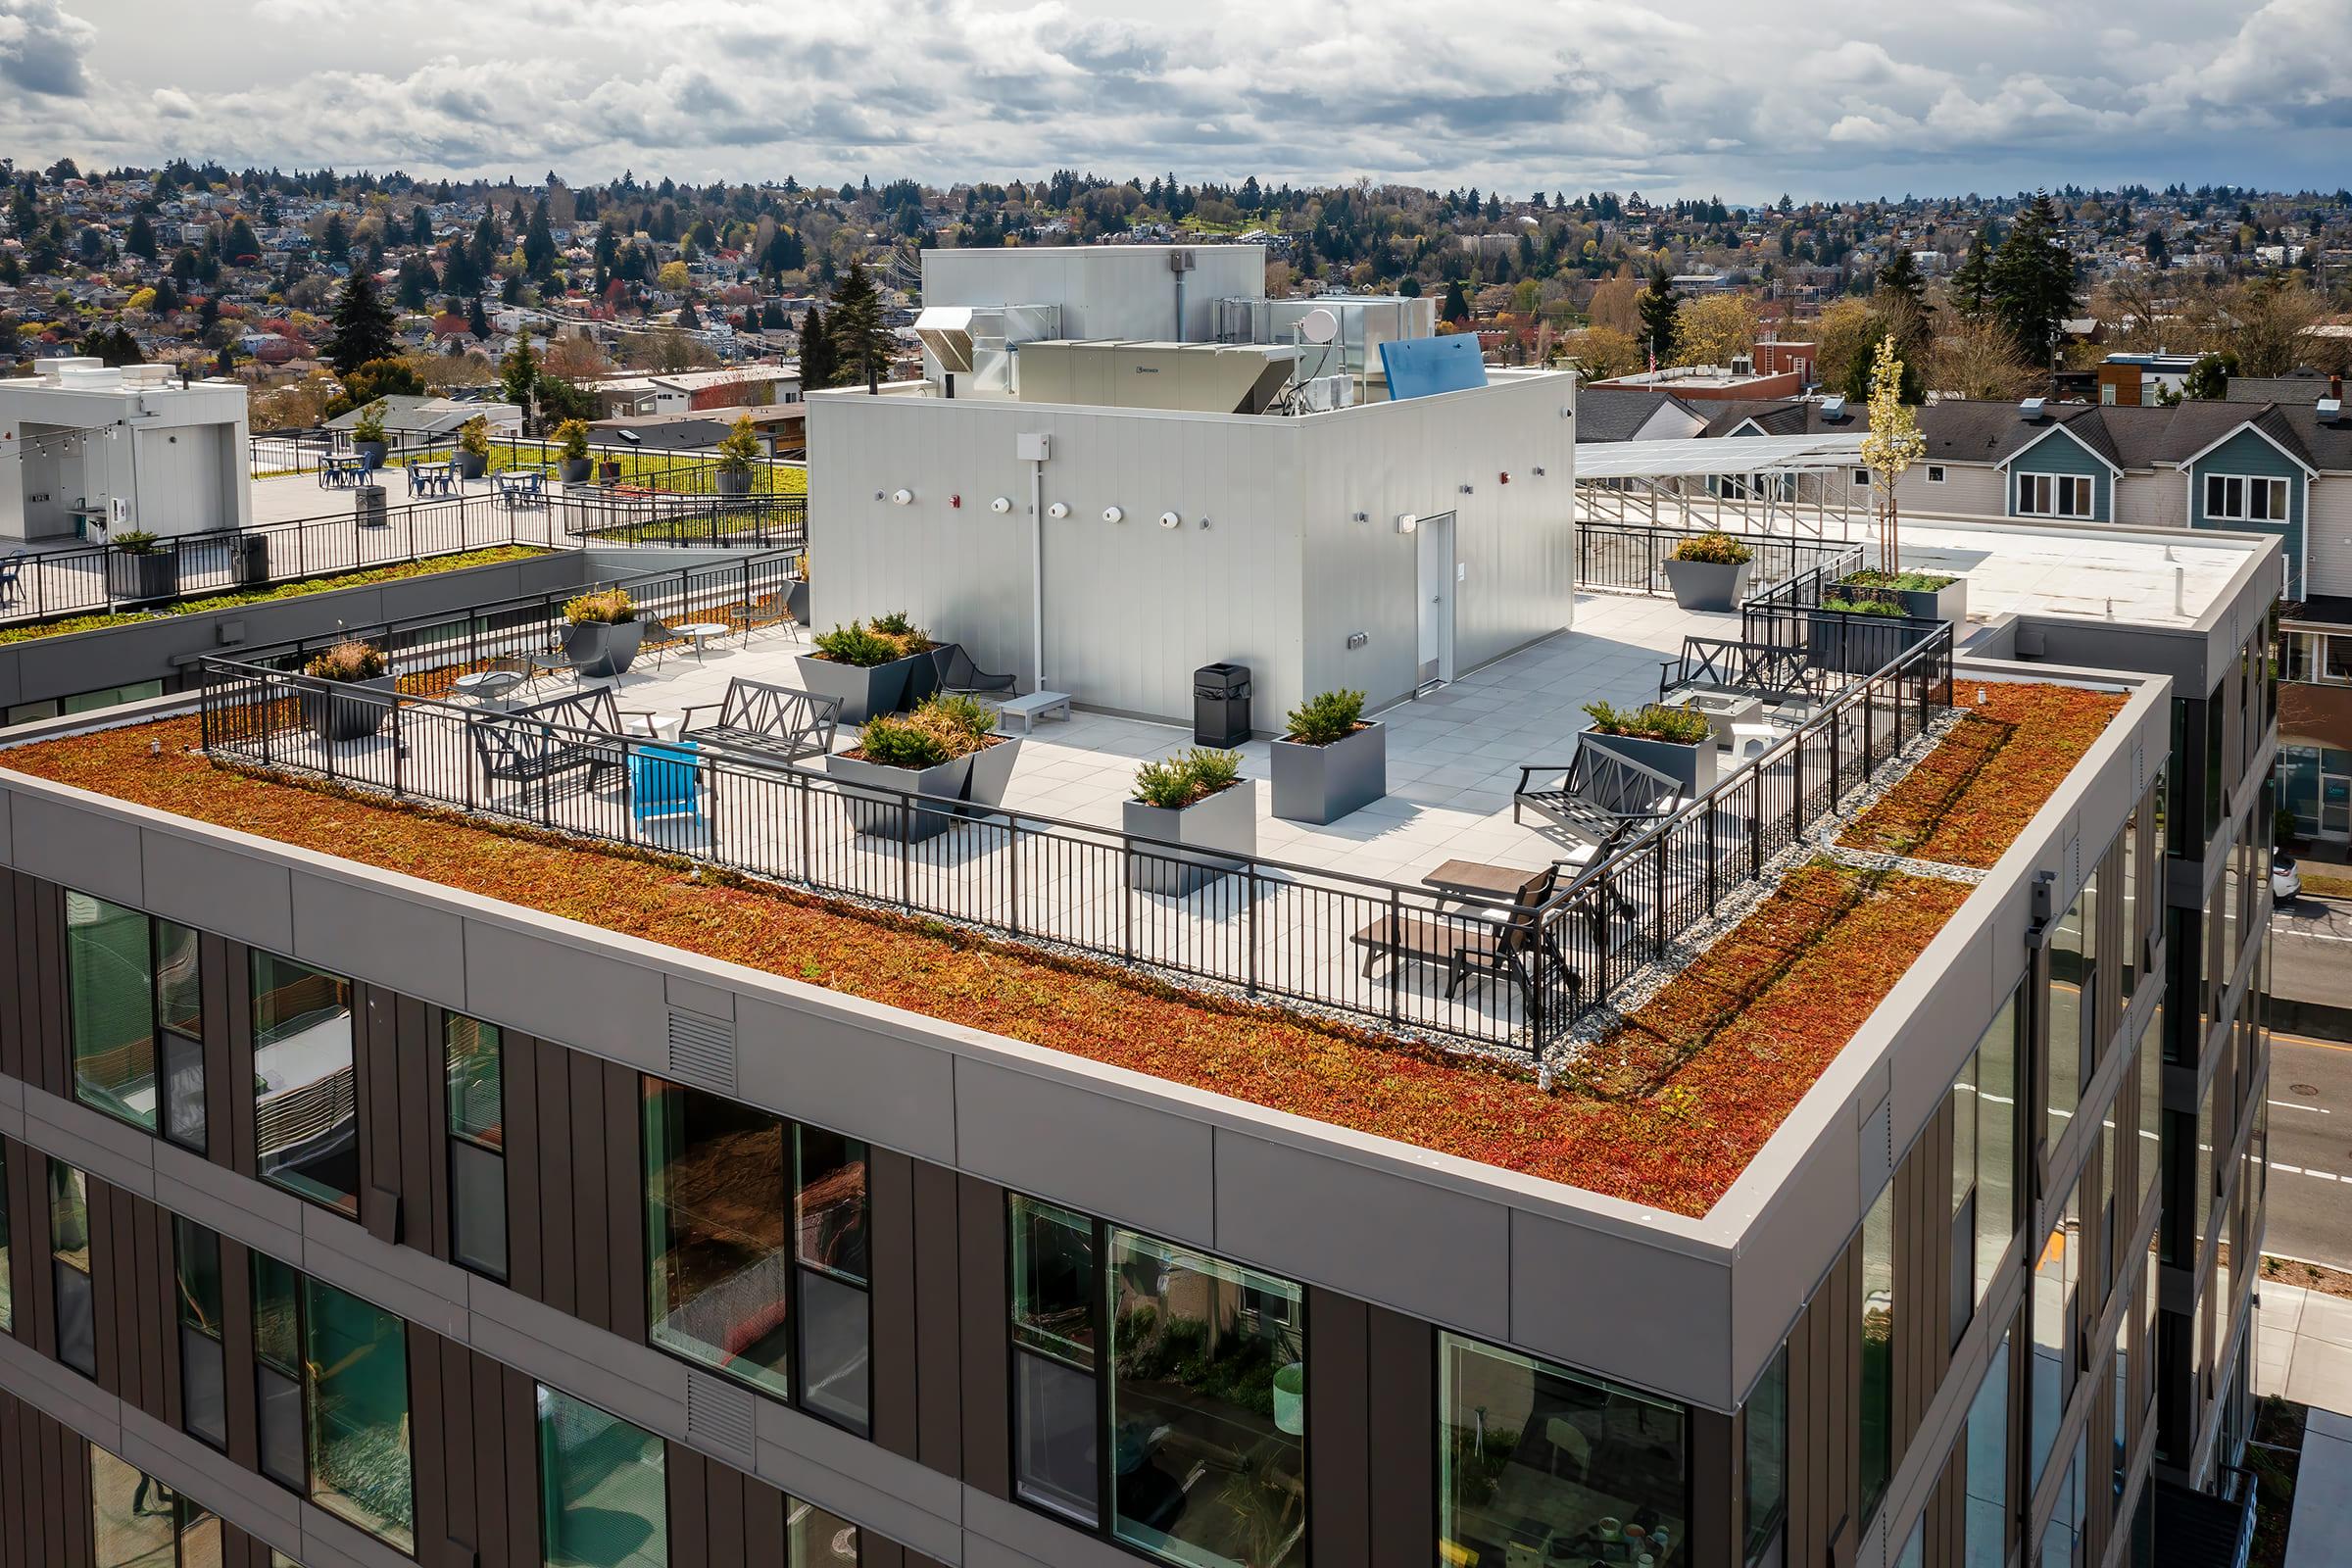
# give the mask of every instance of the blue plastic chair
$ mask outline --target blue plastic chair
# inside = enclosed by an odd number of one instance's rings
[[[699,823],[701,812],[697,760],[699,748],[691,742],[632,746],[627,757],[632,817],[637,826],[682,818]]]

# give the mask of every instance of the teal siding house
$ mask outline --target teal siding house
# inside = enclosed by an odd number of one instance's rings
[[[2250,423],[2195,456],[2189,464],[2188,520],[2191,527],[2247,532],[2267,532],[2280,536],[2288,573],[2288,599],[2303,599],[2306,562],[2306,522],[2311,467]]]
[[[2103,522],[2112,521],[2116,465],[2063,424],[2054,424],[2010,457],[2006,466],[2006,508],[2008,516]]]

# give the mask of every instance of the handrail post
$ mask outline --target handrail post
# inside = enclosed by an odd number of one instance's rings
[[[1258,989],[1258,976],[1257,863],[1253,856],[1246,864],[1244,870],[1244,934],[1247,947],[1246,988],[1249,995],[1255,996]]]

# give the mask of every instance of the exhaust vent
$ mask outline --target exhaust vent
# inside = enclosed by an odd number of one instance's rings
[[[737,1060],[735,1032],[733,1022],[672,1008],[667,1012],[667,1070],[671,1079],[721,1093],[734,1094],[737,1084]]]
[[[700,1373],[687,1373],[686,1422],[688,1438],[750,1459],[754,1449],[755,1418],[754,1396],[750,1391]]]

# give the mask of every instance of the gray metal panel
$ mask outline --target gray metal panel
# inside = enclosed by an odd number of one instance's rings
[[[788,1110],[797,1118],[831,1128],[854,1130],[868,1141],[945,1164],[956,1158],[955,1057],[904,1028],[883,1008],[870,1019],[857,1015],[865,1009],[835,995],[810,996],[806,1006],[788,1007],[758,997],[742,996],[738,1003],[738,1085],[743,1098]]]
[[[305,1272],[333,1280],[353,1293],[443,1337],[464,1341],[467,1338],[466,1300],[469,1275],[414,1248],[383,1243],[354,1223],[314,1204],[304,1204],[303,1251],[295,1261]]]
[[[1521,1211],[1512,1214],[1512,1265],[1509,1287],[1512,1343],[1578,1366],[1599,1369],[1620,1380],[1728,1407],[1726,1371],[1734,1318],[1731,1273],[1711,1261],[1646,1246],[1642,1242]]]
[[[1334,1157],[1328,1153],[1220,1128],[1214,1138],[1218,1247],[1240,1257],[1285,1260],[1290,1274],[1361,1297],[1376,1295],[1405,1309],[1499,1340],[1511,1330],[1506,1299],[1494,1287],[1510,1273],[1510,1212],[1502,1204]]]
[[[956,1061],[956,1086],[959,1168],[1016,1190],[1041,1196],[1171,1239],[1213,1250],[1217,1245],[1212,1141],[1209,1125],[997,1064],[966,1058]]]
[[[291,876],[294,956],[337,974],[367,973],[370,981],[423,1000],[461,1008],[466,1001],[464,920],[456,912],[345,879],[296,872]]]
[[[151,831],[142,835],[147,896],[142,907],[282,955],[290,955],[295,940],[290,872],[283,865],[220,845],[196,841],[180,835]]]
[[[882,1533],[946,1562],[961,1557],[956,1508],[963,1490],[959,1483],[771,1400],[758,1401],[755,1474],[792,1495],[867,1522]]]
[[[466,929],[466,993],[464,1011],[657,1073],[665,1071],[665,990],[661,972],[619,961],[551,929],[542,935],[530,926],[560,924],[502,906],[500,921],[468,920]]]
[[[80,809],[18,792],[14,799],[11,847],[16,869],[127,906],[140,906],[143,889],[138,827],[101,808]]]

